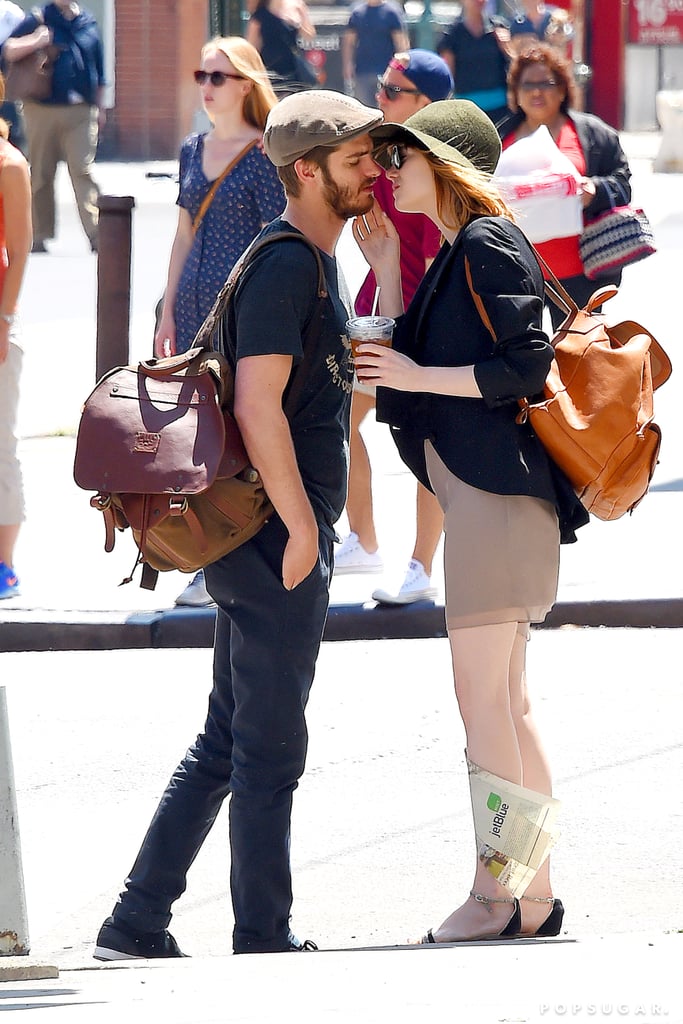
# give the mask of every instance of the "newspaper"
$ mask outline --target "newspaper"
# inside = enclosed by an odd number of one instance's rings
[[[557,821],[560,805],[559,801],[505,780],[468,761],[468,768],[478,857],[492,875],[515,896],[521,896],[533,879],[558,837]]]
[[[579,236],[583,229],[583,212],[579,174],[571,161],[559,150],[546,126],[542,125],[530,135],[514,143],[503,152],[496,169],[494,180],[512,210],[519,225],[532,242],[541,243],[552,239]]]

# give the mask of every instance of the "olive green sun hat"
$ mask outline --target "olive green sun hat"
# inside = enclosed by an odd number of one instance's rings
[[[469,100],[461,99],[450,99],[431,103],[412,115],[402,124],[387,122],[371,129],[370,134],[377,147],[374,157],[385,169],[389,166],[387,149],[389,145],[399,143],[429,152],[444,162],[493,174],[501,153],[501,142],[494,124],[482,110]]]

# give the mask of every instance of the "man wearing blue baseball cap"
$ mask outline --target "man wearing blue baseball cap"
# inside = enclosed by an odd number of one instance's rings
[[[373,515],[371,469],[367,450],[360,432],[360,425],[375,406],[375,388],[355,381],[351,416],[349,488],[346,508],[350,532],[338,549],[335,558],[335,574],[381,572],[384,566],[378,545]],[[447,99],[453,90],[452,75],[446,62],[433,52],[422,49],[413,49],[394,55],[382,76],[378,76],[376,100],[387,122],[402,123],[419,110],[436,101]],[[431,582],[432,561],[442,532],[443,514],[433,494],[418,483],[417,500],[417,529],[414,549],[402,584],[394,593],[380,588],[373,592],[372,598],[383,604],[407,604],[436,597],[436,591]],[[429,219],[419,214],[402,214],[395,209],[392,185],[383,173],[374,186],[374,193],[382,209],[396,226],[401,242],[400,260],[404,303],[407,308],[426,270],[438,251],[440,240],[439,232]],[[370,270],[356,298],[355,309],[357,316],[371,313],[376,284],[374,275]]]

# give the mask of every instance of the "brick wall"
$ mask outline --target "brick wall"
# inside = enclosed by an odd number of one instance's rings
[[[208,0],[116,0],[114,107],[109,113],[108,123],[101,141],[101,155],[132,159],[169,159],[177,156],[180,141],[190,131],[198,97],[191,73],[199,64],[199,55],[208,33]]]

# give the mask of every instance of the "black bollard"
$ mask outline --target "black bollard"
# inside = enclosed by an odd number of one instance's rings
[[[96,380],[114,366],[129,364],[130,297],[132,234],[132,210],[136,203],[132,196],[101,195],[98,200],[99,214],[98,239]]]

